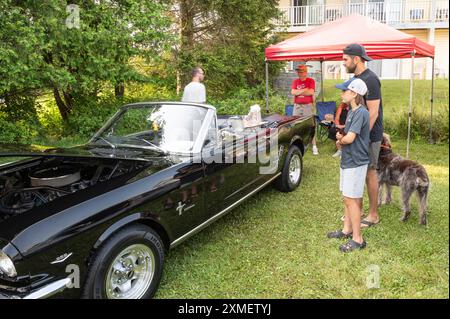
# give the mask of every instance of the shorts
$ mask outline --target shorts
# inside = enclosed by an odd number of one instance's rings
[[[345,197],[352,198],[363,198],[366,177],[368,166],[367,164],[360,166],[354,168],[340,169],[340,190]]]
[[[368,169],[375,170],[379,169],[378,168],[379,154],[380,153],[381,141],[379,142],[370,142],[369,145],[369,155],[370,161]]]
[[[294,106],[293,110],[293,114],[294,116],[298,116],[305,117],[310,116],[314,114],[314,109],[313,104],[299,104],[295,103]]]

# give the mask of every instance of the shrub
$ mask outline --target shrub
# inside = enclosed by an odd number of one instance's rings
[[[103,126],[108,119],[122,106],[126,104],[147,101],[177,100],[175,93],[166,87],[160,87],[151,83],[142,84],[138,83],[131,83],[126,86],[125,97],[120,100],[111,95],[105,95],[97,100],[83,102],[75,106],[73,111],[70,115],[67,125],[67,130],[60,136],[67,137],[76,135],[85,139],[90,137]]]
[[[39,121],[41,125],[40,136],[50,139],[59,139],[63,135],[65,130],[65,126],[55,102],[52,96],[48,95],[43,97],[40,102],[39,112],[38,113]]]
[[[232,114],[236,115],[238,114],[243,115],[248,113],[251,105],[256,104],[260,105],[262,114],[264,114],[266,109],[265,90],[264,86],[257,86],[259,87],[240,89],[227,98],[222,100],[208,100],[208,102],[216,107],[218,114]],[[271,91],[270,94],[269,113],[284,113],[285,104],[289,104],[286,98]]]
[[[69,117],[67,125],[67,130],[61,135],[65,137],[77,135],[83,138],[87,138],[91,136],[102,127],[106,120],[112,116],[119,108],[122,104],[120,100],[119,101],[112,98],[110,99],[106,99],[95,102],[86,102],[81,105],[77,105]]]
[[[21,96],[16,93],[7,92],[5,95],[5,99],[0,102],[0,142],[7,143],[30,143],[39,134],[40,126],[37,115],[38,107],[35,101],[35,92],[31,92],[25,96]]]
[[[158,85],[154,83],[147,83],[143,84],[139,83],[131,83],[126,86],[126,103],[145,101],[162,101],[177,100],[179,99],[176,95],[175,91],[171,88],[162,85]]]
[[[25,120],[21,120],[13,122],[3,119],[5,118],[0,118],[0,143],[11,143],[28,144],[32,142],[38,135],[38,128],[33,125],[31,125]]]
[[[388,117],[384,116],[384,130],[389,134],[398,138],[407,138],[408,130],[408,114],[407,110],[402,112],[392,113]],[[429,139],[430,125],[430,115],[428,111],[418,110],[413,112],[411,120],[411,139],[420,139],[427,140]],[[449,109],[438,109],[433,115],[432,137],[434,141],[441,142],[448,142],[449,136]]]

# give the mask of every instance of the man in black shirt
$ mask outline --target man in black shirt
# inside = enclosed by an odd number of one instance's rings
[[[365,48],[358,44],[349,44],[343,51],[343,57],[344,65],[348,73],[353,73],[355,77],[359,78],[365,82],[368,89],[367,95],[363,96],[370,115],[370,143],[369,147],[370,157],[370,162],[367,173],[366,182],[369,198],[369,210],[368,214],[361,222],[361,227],[367,227],[378,224],[380,220],[377,210],[378,204],[378,179],[377,175],[378,159],[383,132],[383,116],[381,92],[381,83],[376,74],[365,66],[365,61],[373,60],[366,54]]]

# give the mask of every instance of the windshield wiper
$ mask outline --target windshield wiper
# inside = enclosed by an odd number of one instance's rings
[[[140,141],[145,143],[151,146],[151,148],[160,152],[163,154],[168,154],[168,151],[167,151],[151,142],[143,138],[137,137],[129,137],[129,139],[134,140]]]
[[[163,153],[163,154],[167,154],[167,151],[158,146],[151,142],[143,138],[138,139],[146,143],[151,146],[151,147],[156,149]]]
[[[115,145],[106,139],[100,136],[98,136],[98,139],[100,139],[106,143],[112,148],[115,149],[116,147]]]

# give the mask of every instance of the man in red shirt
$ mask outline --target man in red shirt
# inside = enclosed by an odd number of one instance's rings
[[[314,107],[314,101],[315,83],[314,79],[307,77],[307,66],[301,63],[297,68],[299,78],[294,80],[291,87],[291,94],[294,95],[294,104],[293,115],[301,116],[303,117],[310,116],[315,114]],[[318,150],[316,144],[316,140],[315,135],[312,140],[312,147],[313,155],[318,155]]]

